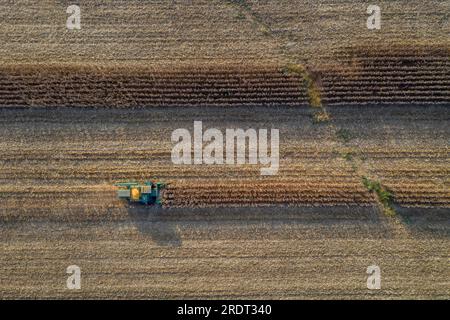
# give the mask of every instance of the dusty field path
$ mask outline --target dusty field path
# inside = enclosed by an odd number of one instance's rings
[[[193,108],[139,109],[1,109],[0,202],[0,297],[123,298],[211,298],[224,297],[273,298],[450,298],[450,251],[448,125],[449,115],[448,106],[406,107],[346,107],[330,108],[332,124],[314,124],[309,108],[213,108],[202,110]],[[193,120],[202,120],[206,126],[222,129],[231,127],[280,128],[280,174],[275,178],[264,178],[259,175],[259,167],[176,167],[170,163],[171,131],[177,128],[192,128]],[[175,186],[188,186],[193,193],[174,193],[174,203],[163,209],[128,208],[115,198],[112,181],[126,178],[146,178],[150,176],[162,178]],[[366,174],[392,189],[397,212],[395,219],[384,216],[374,195],[361,184],[361,174]],[[227,194],[234,201],[225,208],[220,205],[220,189],[213,186],[242,180],[248,191],[234,197],[230,189]],[[372,264],[379,265],[382,271],[382,291],[371,291],[366,288],[366,267]],[[73,264],[82,268],[82,289],[76,292],[66,289],[66,267]],[[198,191],[202,185],[212,186],[203,199]],[[264,182],[268,187],[261,191],[255,187]],[[283,192],[290,192],[290,197],[282,200]],[[271,193],[270,186],[276,184],[278,189]]]

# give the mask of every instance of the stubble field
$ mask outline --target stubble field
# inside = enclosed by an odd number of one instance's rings
[[[448,112],[446,107],[403,107],[387,106],[378,114],[357,112],[359,107],[332,107],[333,125],[317,125],[312,122],[310,109],[286,108],[211,108],[201,111],[196,108],[133,109],[2,109],[1,197],[2,279],[0,288],[2,297],[26,297],[194,298],[198,297],[295,298],[365,297],[400,298],[448,297],[449,200],[448,183]],[[202,120],[205,127],[276,127],[280,129],[280,173],[275,178],[259,176],[258,166],[173,166],[170,159],[170,133],[175,128],[192,128],[194,120]],[[129,207],[116,199],[112,183],[123,178],[146,178],[154,176],[169,182],[171,199],[162,209]],[[375,195],[367,190],[361,182],[361,174],[381,181],[391,189],[395,197],[397,216],[386,217]],[[83,289],[75,293],[65,288],[65,268],[73,263],[82,268]],[[383,273],[383,290],[375,292],[367,290],[365,269],[371,264],[380,265]],[[344,129],[353,137],[345,140],[338,133]]]
[[[81,30],[66,29],[66,1],[0,1],[0,298],[320,298],[419,298],[450,299],[450,160],[449,156],[450,56],[449,1],[377,1],[382,10],[382,30],[367,30],[367,4],[352,0],[210,1],[82,1]],[[280,130],[280,168],[277,176],[260,176],[260,165],[174,165],[171,160],[171,131],[182,127],[192,131],[193,122],[201,120],[206,128],[275,128]],[[162,208],[129,206],[117,199],[113,183],[120,180],[145,180],[154,178],[169,183]],[[82,290],[67,290],[67,266],[76,264],[82,269]],[[375,264],[381,268],[382,290],[368,290],[366,268]]]

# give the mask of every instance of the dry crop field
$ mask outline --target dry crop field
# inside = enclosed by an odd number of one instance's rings
[[[281,299],[378,298],[450,299],[450,149],[450,50],[449,1],[378,1],[382,11],[382,30],[371,31],[366,28],[366,4],[354,0],[208,1],[83,1],[81,30],[68,30],[65,26],[67,1],[0,1],[0,298],[268,298]],[[194,121],[202,121],[205,128],[277,128],[280,134],[278,175],[261,176],[261,165],[173,165],[171,133],[180,127],[192,131]],[[129,206],[116,198],[115,181],[158,179],[169,183],[161,207]],[[68,290],[66,267],[75,264],[82,269],[82,290]],[[381,267],[382,290],[368,290],[366,268],[374,264]]]
[[[210,108],[203,110],[193,107],[141,109],[74,109],[68,108],[2,109],[1,202],[1,291],[2,297],[23,297],[198,298],[449,298],[449,221],[448,160],[449,113],[445,106],[411,107],[406,110],[401,106],[376,107],[381,113],[359,113],[360,106],[333,108],[333,126],[313,124],[309,109],[260,107]],[[256,167],[173,166],[170,159],[170,131],[174,128],[191,127],[193,120],[200,118],[209,126],[272,126],[280,128],[280,173],[274,177],[261,177]],[[170,197],[162,209],[131,208],[116,199],[112,183],[123,178],[141,179],[155,176],[170,183]],[[396,217],[386,217],[375,195],[367,190],[360,181],[363,174],[381,180],[395,195]],[[374,263],[382,265],[384,288],[376,293],[365,288],[365,267]],[[78,293],[65,288],[65,268],[71,264],[82,266],[83,287]],[[345,128],[352,137],[344,140],[340,133]]]

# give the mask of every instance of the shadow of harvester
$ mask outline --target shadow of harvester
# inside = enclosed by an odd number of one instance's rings
[[[411,207],[409,208],[396,205],[395,208],[396,213],[403,225],[416,234],[424,234],[431,236],[445,238],[450,238],[450,210],[445,207],[424,208],[416,207],[418,208]]]
[[[154,242],[161,246],[179,247],[182,243],[177,222],[170,218],[171,217],[164,213],[164,209],[157,205],[148,206],[140,205],[128,205],[127,210],[130,218],[142,235],[150,237]]]
[[[198,208],[163,208],[156,206],[131,206],[127,208],[129,217],[141,234],[150,238],[158,245],[176,247],[181,246],[183,236],[194,234],[199,237],[222,240],[237,234],[241,240],[266,240],[285,230],[290,230],[285,237],[294,232],[294,237],[296,232],[308,232],[312,230],[320,230],[319,235],[332,237],[346,237],[350,229],[359,230],[359,234],[363,233],[369,238],[377,237],[380,231],[385,233],[390,231],[381,220],[376,207],[360,207],[350,208],[346,206],[330,207],[295,207],[279,206],[257,207],[220,207]]]

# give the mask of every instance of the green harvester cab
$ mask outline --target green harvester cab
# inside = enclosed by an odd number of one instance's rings
[[[143,183],[135,182],[120,182],[115,184],[116,187],[118,187],[117,194],[118,198],[121,199],[126,200],[130,203],[139,203],[145,205],[153,205],[151,204],[161,205],[162,199],[162,192],[165,188],[165,184],[161,182],[155,182],[147,181]]]

